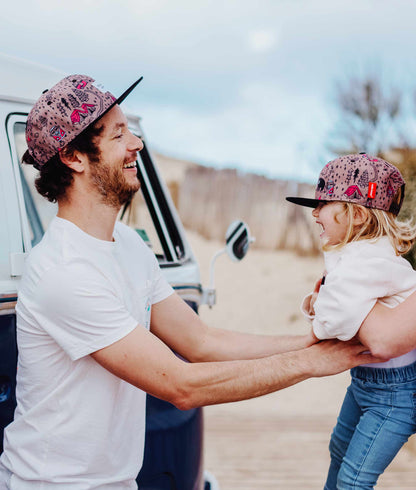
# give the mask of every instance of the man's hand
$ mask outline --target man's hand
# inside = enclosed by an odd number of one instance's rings
[[[312,376],[319,377],[337,374],[358,365],[385,361],[385,359],[376,358],[368,352],[368,348],[364,346],[355,339],[349,341],[329,340],[322,341],[308,348],[307,350],[311,367]]]

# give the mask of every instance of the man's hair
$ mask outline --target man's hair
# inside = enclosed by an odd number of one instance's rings
[[[39,166],[27,149],[22,158],[22,163],[30,164],[39,169],[39,174],[35,180],[35,185],[38,192],[51,202],[55,202],[64,197],[67,189],[71,185],[73,178],[73,170],[62,162],[58,153],[44,164]],[[97,139],[103,131],[103,126],[99,121],[89,126],[72,141],[65,146],[62,150],[68,157],[76,151],[86,154],[91,162],[98,162],[100,155],[100,151],[97,143]]]
[[[338,223],[337,215],[345,214],[348,221],[348,226],[346,234],[343,240],[339,243],[335,245],[325,245],[322,247],[324,251],[330,251],[339,249],[348,243],[361,240],[367,239],[375,241],[383,236],[388,237],[397,255],[405,254],[410,250],[416,238],[416,227],[410,219],[401,223],[392,212],[388,212],[383,210],[368,208],[361,205],[349,202],[340,202],[344,209],[334,217]],[[353,219],[358,208],[362,208],[367,216],[363,224],[354,227]],[[394,197],[394,203],[398,203],[403,200],[402,189],[399,189]]]

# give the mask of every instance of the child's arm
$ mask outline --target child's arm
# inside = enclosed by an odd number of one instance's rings
[[[359,331],[358,337],[361,342],[370,349],[373,355],[386,359],[397,357],[406,353],[416,348],[416,292],[411,295],[403,302],[395,308],[389,308],[377,303],[363,322]]]

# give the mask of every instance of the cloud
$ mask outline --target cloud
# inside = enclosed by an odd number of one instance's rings
[[[6,53],[58,68],[66,72],[91,74],[102,82],[115,94],[120,94],[140,75],[144,75],[143,84],[128,98],[128,104],[143,116],[144,128],[155,145],[169,153],[173,152],[217,165],[229,164],[276,174],[299,173],[299,154],[306,160],[321,141],[328,122],[327,105],[334,80],[343,77],[352,62],[365,65],[377,56],[387,71],[403,81],[403,71],[414,82],[412,59],[416,35],[414,27],[416,4],[407,0],[340,0],[336,2],[328,0],[226,0],[151,0],[74,0],[67,2],[52,0],[21,0],[3,3],[0,21],[0,49]]]
[[[248,33],[248,46],[250,51],[257,53],[261,53],[270,51],[276,46],[277,42],[277,36],[276,32],[269,30],[255,30]]]
[[[141,105],[144,130],[149,139],[149,143],[157,150],[176,157],[192,159],[199,162],[220,167],[236,167],[246,171],[255,172],[275,177],[309,179],[308,162],[315,161],[320,149],[321,142],[328,125],[327,115],[321,106],[321,102],[317,97],[293,95],[277,84],[247,82],[238,92],[235,103],[224,108],[202,114],[171,103],[157,107],[149,104]]]

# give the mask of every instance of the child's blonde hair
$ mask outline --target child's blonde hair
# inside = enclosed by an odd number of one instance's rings
[[[411,219],[403,222],[399,221],[393,213],[382,210],[369,208],[355,203],[338,201],[343,206],[343,210],[334,217],[338,223],[337,215],[345,214],[348,221],[348,227],[344,239],[339,243],[335,245],[324,244],[322,247],[324,251],[330,251],[339,249],[348,243],[361,240],[367,239],[375,241],[383,236],[388,237],[397,255],[405,254],[410,250],[416,238],[416,228]],[[366,218],[364,222],[358,226],[354,225],[354,217],[359,209],[365,212]],[[400,190],[395,197],[398,203],[403,198]]]

